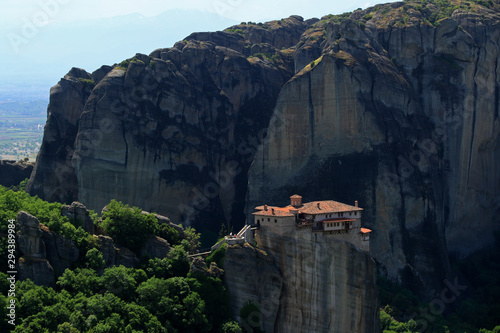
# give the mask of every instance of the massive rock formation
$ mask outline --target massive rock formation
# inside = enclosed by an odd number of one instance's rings
[[[348,18],[338,21],[323,21],[315,25],[324,32],[319,41],[310,42],[306,33],[295,55],[305,64],[313,60],[282,88],[266,141],[260,148],[249,172],[249,190],[247,212],[261,203],[284,204],[290,194],[299,193],[309,200],[328,199],[351,202],[357,199],[365,210],[363,223],[374,230],[371,246],[373,256],[380,262],[386,275],[423,291],[429,291],[431,286],[442,289],[442,281],[448,272],[447,249],[465,255],[492,242],[492,230],[498,229],[500,173],[498,102],[499,98],[498,86],[499,34],[497,12],[476,6],[471,9],[477,13],[455,9],[449,17],[432,25],[429,20],[441,13],[433,4],[423,8],[411,3],[395,3],[355,12]]]
[[[17,222],[19,229],[17,236],[21,256],[18,261],[19,269],[19,280],[30,279],[38,285],[55,286],[56,276],[62,274],[66,268],[69,268],[73,262],[77,260],[79,256],[79,251],[72,241],[51,232],[45,226],[41,226],[37,218],[21,210],[17,216]]]
[[[0,185],[7,187],[18,185],[22,181],[30,177],[34,167],[34,164],[30,163],[11,161],[13,160],[0,160]]]
[[[47,112],[47,121],[45,126],[43,139],[34,170],[27,186],[28,191],[33,195],[37,195],[42,198],[49,201],[57,201],[65,203],[70,203],[78,199],[78,185],[76,175],[71,161],[74,150],[74,143],[78,128],[78,123],[86,101],[95,83],[100,78],[97,74],[102,72],[102,69],[92,76],[83,70],[74,68],[56,85],[50,89],[50,102]]]
[[[252,315],[247,325],[260,322],[263,330],[269,332],[379,332],[379,305],[376,284],[376,265],[370,256],[344,241],[335,240],[332,236],[321,233],[313,233],[310,228],[300,230],[292,226],[292,230],[282,233],[272,232],[263,228],[256,233],[259,250],[253,248],[248,245],[228,247],[224,264],[225,270],[225,283],[231,296],[231,306],[237,319],[240,309],[249,301],[259,306],[260,312]]]
[[[464,255],[492,243],[492,230],[499,229],[500,195],[498,106],[500,102],[498,3],[473,1],[466,3],[392,3],[356,11],[350,14],[305,21],[296,16],[262,24],[242,24],[221,32],[193,34],[169,49],[155,50],[150,56],[140,55],[112,67],[105,67],[91,74],[74,68],[52,91],[44,140],[29,186],[30,192],[50,200],[69,202],[76,199],[98,211],[113,198],[170,216],[174,220],[217,231],[223,219],[238,225],[244,222],[243,210],[248,183],[247,214],[256,204],[269,203],[281,206],[290,194],[299,193],[307,200],[332,199],[347,202],[358,200],[365,210],[363,223],[373,229],[371,253],[380,262],[383,274],[421,290],[442,289],[442,280],[449,272],[448,251]],[[266,142],[255,152],[268,127]]]
[[[245,331],[251,332],[257,328],[261,328],[266,332],[274,332],[280,302],[280,298],[283,286],[283,278],[281,273],[273,262],[273,259],[261,250],[255,249],[247,244],[245,245],[235,245],[227,248],[224,263],[224,283],[227,288],[230,295],[230,305],[233,311],[234,320],[240,320],[239,314],[241,309],[249,302],[259,306],[260,312],[255,314],[251,314],[249,322],[250,328],[244,327]]]
[[[29,188],[30,192],[49,200],[69,201],[77,198],[91,209],[99,210],[113,198],[161,213],[166,213],[174,220],[190,224],[195,218],[221,221],[235,219],[235,214],[242,223],[245,198],[246,174],[259,140],[260,131],[267,126],[280,88],[293,74],[293,63],[290,52],[281,50],[295,45],[308,24],[299,17],[292,17],[279,24],[275,22],[262,27],[251,25],[246,28],[247,38],[235,32],[196,33],[177,43],[173,48],[156,50],[149,56],[139,54],[115,67],[103,78],[103,70],[91,74],[74,69],[52,90],[49,108],[49,118],[43,145]],[[96,84],[91,93],[87,90],[89,81]]]

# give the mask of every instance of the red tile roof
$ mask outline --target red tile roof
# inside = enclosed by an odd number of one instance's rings
[[[361,228],[361,233],[369,233],[373,231],[370,229],[365,228]]]
[[[331,200],[326,201],[316,201],[303,204],[299,209],[301,213],[310,214],[316,214],[335,213],[341,212],[360,211],[364,210],[361,208]],[[318,206],[319,203],[319,208]]]
[[[265,211],[263,206],[256,207],[256,209],[260,211],[253,213],[253,215],[273,216],[284,217],[292,217],[295,215],[291,213],[290,213],[288,209],[280,208],[281,207],[268,206],[267,211],[266,210]]]
[[[296,207],[289,205],[285,207],[268,206],[268,210],[265,212],[265,205],[259,206],[255,208],[258,212],[252,213],[255,215],[272,215],[272,207],[276,211],[280,210],[281,212],[274,215],[281,214],[277,216],[293,216],[293,210],[299,210],[299,213],[309,214],[313,215],[318,214],[324,214],[346,212],[358,211],[362,211],[364,208],[357,207],[350,205],[331,200],[326,201],[315,201],[307,203],[302,204],[300,207]],[[300,197],[301,196],[295,195],[294,196]]]

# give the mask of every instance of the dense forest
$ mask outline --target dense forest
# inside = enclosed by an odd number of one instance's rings
[[[199,235],[191,228],[184,229],[182,237],[176,229],[166,225],[160,226],[153,214],[143,214],[139,208],[127,206],[115,201],[111,202],[100,220],[102,229],[107,234],[113,236],[116,242],[136,252],[148,234],[156,234],[166,238],[173,247],[166,258],[142,258],[139,267],[132,268],[121,266],[104,268],[104,261],[95,236],[85,232],[81,226],[61,215],[61,204],[45,202],[18,189],[10,190],[0,186],[0,213],[2,237],[0,251],[2,258],[7,258],[7,220],[16,218],[18,211],[25,211],[37,217],[39,221],[53,231],[73,240],[80,250],[80,257],[73,267],[64,271],[58,278],[55,288],[35,285],[31,280],[16,281],[16,321],[15,332],[241,332],[239,325],[231,319],[228,296],[220,277],[214,276],[207,271],[192,271],[186,252],[195,250],[199,243]],[[1,264],[2,270],[0,274],[1,288],[2,317],[7,318],[7,308],[9,284],[6,273],[7,269],[5,259]],[[220,257],[223,249],[206,259],[208,264]],[[14,328],[2,319],[0,330],[5,331]],[[99,221],[97,215],[93,214],[95,221]]]
[[[208,270],[193,269],[192,259],[188,259],[187,252],[193,253],[199,245],[200,235],[192,228],[186,228],[182,234],[170,226],[159,223],[153,214],[144,214],[140,208],[128,206],[113,200],[100,217],[95,213],[91,214],[96,225],[119,244],[128,247],[137,254],[148,235],[155,234],[167,240],[173,247],[165,258],[142,258],[138,267],[104,267],[104,259],[95,236],[85,232],[80,224],[61,215],[61,204],[47,202],[27,194],[23,189],[24,183],[10,189],[0,186],[1,258],[8,258],[7,239],[7,220],[16,218],[18,211],[25,211],[37,217],[39,221],[51,230],[73,240],[80,250],[80,257],[70,269],[66,269],[58,278],[55,288],[35,285],[30,279],[16,282],[16,321],[15,332],[259,332],[258,328],[245,321],[259,309],[257,305],[249,303],[241,311],[242,324],[232,320],[228,294],[222,282],[225,246],[205,258]],[[474,255],[464,260],[455,260],[454,268],[464,285],[462,294],[457,296],[445,311],[440,311],[439,302],[423,303],[409,291],[379,276],[379,292],[381,300],[380,323],[382,332],[430,332],[435,333],[460,332],[499,333],[500,326],[496,326],[500,317],[500,262],[494,258],[500,249],[498,240],[495,249]],[[2,317],[7,318],[8,291],[7,264],[5,259],[1,264],[0,280],[2,311]],[[1,331],[12,330],[12,326],[4,319],[0,325]]]

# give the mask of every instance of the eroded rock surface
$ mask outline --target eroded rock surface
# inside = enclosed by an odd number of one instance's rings
[[[237,320],[242,307],[249,302],[259,305],[260,313],[254,315],[259,318],[263,331],[269,332],[378,332],[379,326],[378,320],[379,312],[378,296],[376,284],[376,264],[370,256],[346,242],[336,240],[322,233],[312,233],[311,229],[297,230],[284,234],[274,233],[262,229],[257,231],[256,240],[259,245],[259,250],[247,245],[229,246],[226,251],[224,280],[231,297],[231,307]]]
[[[7,187],[18,185],[22,181],[30,177],[34,167],[33,163],[18,162],[10,160],[0,160],[0,185]]]
[[[438,6],[403,2],[380,5],[346,15],[305,21],[297,16],[261,24],[242,24],[220,32],[192,34],[171,48],[154,50],[149,56],[139,54],[120,64],[90,73],[75,68],[52,90],[43,144],[28,189],[45,199],[66,202],[77,200],[98,211],[113,198],[169,216],[175,221],[216,232],[222,221],[231,221],[236,227],[243,224],[245,202],[249,214],[259,204],[283,205],[293,193],[300,193],[307,200],[357,201],[365,208],[363,224],[372,229],[371,253],[381,265],[381,273],[433,298],[431,290],[440,290],[449,271],[448,252],[464,256],[493,242],[493,231],[499,229],[500,197],[499,109],[500,91],[498,4],[461,3],[441,20]],[[268,140],[258,147],[267,133]]]
[[[90,213],[85,206],[81,203],[77,202],[74,202],[70,205],[64,205],[61,209],[61,215],[68,217],[69,221],[74,220],[77,225],[81,225],[84,230],[90,234],[94,234],[94,226],[92,218],[90,217]]]
[[[46,228],[41,226],[37,218],[21,210],[17,216],[17,222],[19,229],[17,236],[19,248],[21,256],[19,259],[19,279],[23,280],[28,278],[32,280],[37,284],[51,286],[55,286],[56,277],[63,273],[65,269],[70,267],[79,257],[79,250],[72,241],[61,236],[53,233]]]

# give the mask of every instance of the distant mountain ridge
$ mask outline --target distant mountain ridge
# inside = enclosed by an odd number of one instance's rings
[[[0,54],[0,60],[4,66],[0,76],[0,80],[21,79],[28,80],[29,78],[42,79],[50,78],[54,81],[63,76],[70,68],[75,66],[92,70],[99,68],[103,62],[111,65],[133,55],[138,52],[146,53],[156,48],[170,46],[180,39],[190,34],[193,30],[204,31],[220,30],[237,22],[213,13],[191,10],[170,10],[155,16],[149,17],[138,13],[110,18],[66,23],[56,21],[40,28],[34,36],[18,46],[19,52],[15,53],[15,49],[5,37],[5,47]],[[10,32],[24,38],[22,31],[23,23],[19,22],[17,26],[1,27],[1,31],[6,37]]]

